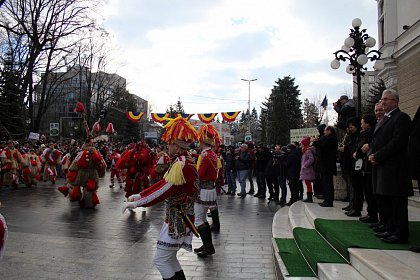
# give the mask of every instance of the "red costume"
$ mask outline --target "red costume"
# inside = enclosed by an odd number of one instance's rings
[[[194,218],[194,201],[197,194],[198,180],[197,172],[193,161],[186,150],[191,142],[196,140],[197,135],[193,126],[187,121],[180,116],[169,121],[165,126],[166,130],[161,139],[169,143],[169,152],[173,159],[173,163],[165,174],[163,179],[139,194],[133,195],[128,198],[129,202],[124,204],[123,211],[141,206],[150,206],[166,200],[166,213],[164,221],[157,244],[157,251],[154,259],[154,263],[164,279],[186,279],[183,271],[176,256],[178,250],[181,248],[192,251],[192,232],[197,233],[193,224]]]
[[[62,153],[58,150],[54,148],[54,143],[51,142],[49,145],[50,147],[45,149],[42,154],[41,157],[42,160],[45,165],[44,168],[43,180],[45,181],[50,180],[54,185],[57,175],[57,165],[61,165],[61,157]]]
[[[114,178],[116,175],[118,183],[121,189],[122,187],[122,179],[121,181],[120,171],[116,166],[116,165],[122,156],[118,153],[117,149],[114,149],[112,153],[109,155],[108,159],[110,163],[110,179],[111,183],[110,188],[113,188],[114,186]]]
[[[96,191],[99,186],[99,177],[103,177],[105,173],[106,164],[101,155],[92,145],[91,143],[86,143],[84,146],[82,151],[76,156],[69,169],[67,176],[67,185],[58,188],[60,192],[61,192],[66,196],[68,195],[71,201],[78,201],[81,208],[92,208],[100,203]]]
[[[148,177],[150,174],[156,161],[155,154],[143,141],[139,143],[135,144],[133,148],[128,150],[124,151],[116,165],[116,169],[127,169],[126,180],[126,185],[124,189],[126,193],[126,198],[134,194],[137,194],[150,186],[149,179]]]

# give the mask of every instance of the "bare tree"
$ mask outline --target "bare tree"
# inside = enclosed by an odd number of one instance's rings
[[[72,60],[66,59],[83,36],[84,30],[94,27],[94,22],[91,18],[89,13],[94,5],[95,0],[11,0],[4,3],[0,10],[0,28],[11,38],[8,42],[9,47],[15,54],[19,67],[21,79],[20,90],[24,98],[21,102],[28,107],[34,131],[38,131],[42,116],[55,99],[52,88],[44,86],[53,79],[49,77],[54,71],[69,66],[65,63]],[[34,98],[34,91],[37,87],[37,111],[35,115]]]
[[[109,40],[109,34],[104,30],[99,28],[97,29],[91,29],[83,42],[78,49],[78,63],[82,70],[82,79],[79,81],[85,85],[85,91],[82,93],[82,84],[80,86],[79,99],[83,97],[92,102],[86,102],[87,115],[87,119],[97,118],[99,116],[101,109],[107,105],[123,87],[125,91],[126,83],[125,79],[115,74],[115,71],[110,70],[112,48],[110,47]]]

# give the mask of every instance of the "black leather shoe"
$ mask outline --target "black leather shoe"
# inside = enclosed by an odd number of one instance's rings
[[[259,197],[260,195],[261,194],[257,192],[254,196],[255,197]]]
[[[333,204],[332,203],[328,203],[324,201],[324,202],[318,204],[322,207],[333,207]]]
[[[361,212],[356,210],[352,210],[347,213],[346,214],[347,216],[352,217],[359,217],[361,216]]]
[[[366,216],[359,218],[359,222],[360,221],[364,223],[377,223],[378,221],[378,219],[374,217],[367,215],[369,216]]]
[[[393,234],[391,234],[386,231],[381,233],[377,233],[373,234],[377,237],[382,238],[387,238],[391,236]]]
[[[390,236],[385,238],[381,238],[382,241],[387,243],[394,244],[401,244],[408,243],[408,239],[402,239],[396,236],[396,235],[392,235]]]
[[[246,193],[248,194],[254,194],[254,190],[251,190]]]
[[[246,193],[238,193],[237,195],[241,197],[245,197],[246,195]]]
[[[409,250],[416,253],[420,253],[420,245],[411,245],[409,248]]]
[[[373,228],[373,231],[378,232],[376,233],[386,232],[386,227],[384,225],[380,225],[380,226]]]
[[[197,253],[202,251],[203,250],[203,246],[202,246],[198,248],[196,248],[195,247],[194,252]]]
[[[352,209],[352,206],[350,205],[347,206],[342,208],[342,210],[348,211]]]
[[[382,225],[380,222],[376,222],[378,223],[374,223],[370,225],[368,226],[373,229],[374,228],[379,226]]]

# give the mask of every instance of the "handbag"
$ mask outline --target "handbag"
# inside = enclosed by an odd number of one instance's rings
[[[363,163],[363,159],[359,158],[355,163],[355,169],[356,171],[360,171],[362,169]]]

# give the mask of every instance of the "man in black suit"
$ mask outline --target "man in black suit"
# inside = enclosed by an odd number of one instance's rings
[[[385,112],[384,118],[377,124],[374,132],[369,160],[373,165],[373,187],[378,199],[379,206],[385,218],[384,222],[386,231],[381,233],[375,234],[385,242],[390,243],[407,243],[409,235],[408,220],[408,196],[412,194],[412,185],[410,177],[407,156],[407,147],[410,133],[411,121],[410,117],[398,109],[399,99],[399,95],[394,89],[385,89],[382,95],[381,103]]]

